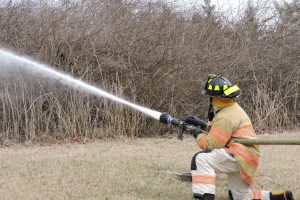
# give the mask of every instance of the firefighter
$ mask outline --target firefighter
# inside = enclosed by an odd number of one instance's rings
[[[235,100],[241,93],[239,87],[230,83],[228,79],[222,76],[210,75],[209,76],[204,89],[202,93],[210,98],[210,105],[208,113],[209,123],[207,124],[198,118],[191,116],[186,118],[185,122],[192,124],[197,127],[192,133],[201,151],[194,155],[191,162],[192,188],[194,198],[201,200],[214,200],[216,188],[216,174],[223,173],[227,174],[229,194],[229,200],[294,200],[293,195],[291,191],[279,192],[272,192],[252,189],[251,187],[258,166],[260,153],[258,145],[245,145],[237,143],[233,143],[227,142],[232,138],[244,138],[255,139],[256,135],[250,119],[246,113]],[[161,117],[163,119],[168,117]]]

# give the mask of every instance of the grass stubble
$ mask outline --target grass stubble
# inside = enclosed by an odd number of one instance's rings
[[[164,172],[167,170],[179,172],[189,172],[191,158],[198,150],[193,138],[187,137],[182,141],[173,138],[132,139],[105,140],[82,144],[70,144],[26,147],[15,145],[11,147],[0,149],[0,199],[102,199],[106,200],[125,199],[192,199],[191,183],[179,181],[175,176]],[[300,162],[299,158],[300,146],[261,146],[261,159],[254,186],[256,188],[268,190],[293,190],[296,197],[300,198]],[[226,175],[219,175],[217,183],[217,200],[227,200]],[[268,137],[295,137],[300,138],[300,132],[291,134],[281,134]]]

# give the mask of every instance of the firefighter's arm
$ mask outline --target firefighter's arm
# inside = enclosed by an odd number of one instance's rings
[[[209,130],[207,134],[202,132],[198,132],[200,133],[196,135],[196,141],[198,145],[201,149],[206,150],[218,149],[224,147],[227,143],[231,137],[232,131],[232,127],[231,123],[228,119],[224,118],[215,118],[211,124],[211,128]]]

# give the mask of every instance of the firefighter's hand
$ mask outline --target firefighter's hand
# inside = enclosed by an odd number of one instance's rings
[[[184,123],[190,124],[196,126],[201,126],[199,127],[203,130],[206,130],[207,128],[207,123],[198,118],[194,116],[188,116],[184,121],[186,122]]]
[[[159,120],[161,120],[159,121],[165,124],[168,124],[168,122],[169,124],[168,119],[172,118],[171,115],[167,114],[169,113],[163,112],[165,113],[162,113]]]
[[[199,134],[203,133],[203,131],[200,126],[198,126],[193,130],[191,132],[192,134],[195,139],[196,139]]]

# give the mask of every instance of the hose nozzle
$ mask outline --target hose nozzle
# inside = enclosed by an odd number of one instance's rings
[[[172,117],[170,114],[163,112],[165,113],[162,113],[159,120],[163,123],[166,124],[170,124],[174,126],[178,127],[183,124],[183,121],[180,120]]]
[[[162,113],[160,117],[160,121],[165,124],[170,124],[174,126],[179,127],[178,139],[182,140],[183,139],[183,135],[185,130],[186,129],[185,124],[184,122],[178,119],[172,117],[170,114],[166,113]]]

